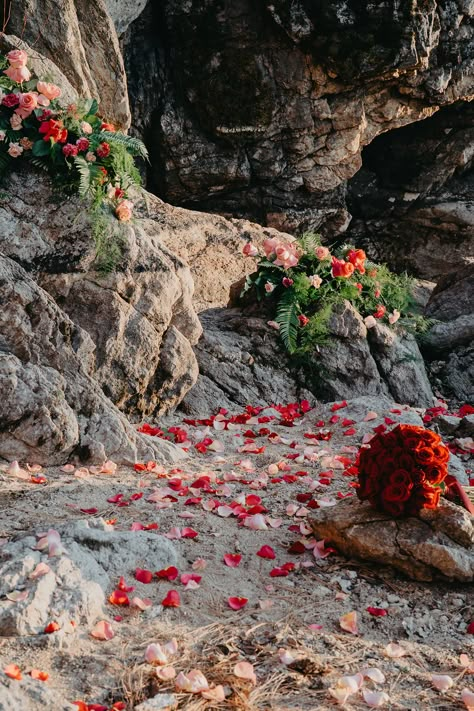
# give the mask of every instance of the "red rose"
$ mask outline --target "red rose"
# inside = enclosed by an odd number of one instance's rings
[[[386,500],[388,501],[384,501],[383,510],[392,515],[396,517],[403,515],[405,512],[405,506],[403,502],[399,501],[390,501]]]
[[[419,449],[415,450],[415,458],[417,462],[421,465],[428,464],[436,461],[435,460],[432,448],[426,447],[426,446]]]
[[[106,142],[102,142],[98,147],[96,151],[98,157],[101,158],[106,158],[110,153],[110,145]]]
[[[383,304],[379,304],[376,311],[374,312],[373,316],[378,319],[383,318],[386,312],[386,308]]]
[[[114,132],[117,130],[116,129],[114,125],[110,123],[102,122],[101,126],[101,130],[110,132]]]
[[[398,464],[399,462],[400,469],[404,469],[409,471],[413,469],[414,463],[414,459],[409,454],[405,453],[398,457]]]
[[[301,313],[298,317],[299,322],[302,327],[306,326],[309,322],[309,318],[306,316],[302,314]]]
[[[14,93],[10,93],[5,96],[2,101],[2,104],[7,107],[10,108],[17,106],[19,103],[19,97],[18,95]]]
[[[77,145],[79,151],[83,152],[88,150],[90,145],[90,141],[86,138],[85,137],[81,137],[76,141],[76,145]]]
[[[392,485],[404,485],[406,486],[410,484],[412,480],[412,475],[410,472],[403,469],[397,469],[390,474],[389,480]]]
[[[384,501],[397,502],[402,502],[407,501],[410,496],[412,485],[407,486],[403,484],[399,484],[395,485],[390,485],[383,490],[382,495]]]
[[[72,145],[74,144],[67,143],[67,144],[63,146],[62,150],[63,154],[67,157],[72,156],[77,156],[79,150],[77,145]]]
[[[438,464],[445,464],[449,461],[450,457],[450,453],[447,447],[443,445],[437,445],[432,448],[434,458]]]
[[[366,253],[361,249],[356,250],[351,250],[347,253],[346,258],[361,274],[365,274],[365,268],[364,264],[366,259]]]
[[[437,465],[430,465],[425,468],[426,478],[430,484],[439,484],[445,479],[447,475],[447,471],[446,467],[441,466]]]
[[[68,133],[66,129],[63,126],[62,121],[57,121],[53,119],[48,120],[50,121],[44,121],[41,125],[39,129],[39,133],[43,134],[43,140],[46,141],[53,140],[53,142],[64,143],[66,142]]]

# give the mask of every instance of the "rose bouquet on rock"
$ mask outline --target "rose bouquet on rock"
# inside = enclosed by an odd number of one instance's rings
[[[449,451],[437,434],[430,430],[410,425],[399,425],[391,431],[374,435],[369,444],[361,448],[356,465],[358,469],[358,481],[357,496],[362,501],[369,501],[373,508],[396,517],[403,516],[414,516],[423,508],[433,509],[437,507],[445,486],[444,482],[448,474]]]
[[[256,271],[248,277],[242,295],[253,289],[259,300],[265,299],[271,307],[273,320],[269,323],[279,330],[284,345],[290,353],[307,353],[328,340],[329,332],[329,320],[336,304],[347,300],[360,312],[368,329],[373,328],[380,320],[392,326],[399,321],[415,330],[422,325],[422,319],[414,313],[414,305],[412,297],[412,281],[405,275],[395,275],[385,266],[369,262],[364,251],[348,245],[331,250],[321,244],[319,235],[307,234],[297,239],[270,238],[264,241],[262,253],[250,242],[243,247],[244,256],[259,258]]]
[[[105,230],[104,215],[109,214],[122,222],[130,221],[134,206],[127,195],[131,186],[141,184],[140,175],[135,165],[135,157],[147,158],[147,151],[142,142],[121,132],[98,115],[99,104],[95,99],[81,99],[67,106],[61,104],[62,89],[56,85],[33,77],[27,65],[29,56],[23,50],[12,50],[6,56],[0,55],[0,174],[5,175],[18,161],[27,160],[50,173],[57,187],[71,193],[75,192],[89,199],[96,232]],[[104,234],[93,234],[104,243]]]

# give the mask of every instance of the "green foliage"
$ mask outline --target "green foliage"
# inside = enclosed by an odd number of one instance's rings
[[[279,334],[284,344],[289,353],[294,353],[297,348],[298,314],[296,296],[293,289],[287,289],[283,294],[277,305],[275,321],[279,326]]]
[[[57,98],[49,102],[46,116],[44,107],[38,106],[23,118],[17,131],[12,129],[11,120],[16,108],[0,103],[0,129],[3,133],[0,143],[0,176],[4,176],[12,164],[26,160],[39,169],[48,171],[53,179],[54,198],[59,202],[61,194],[77,194],[87,202],[91,214],[93,238],[97,249],[97,263],[99,269],[108,271],[120,261],[124,240],[124,226],[117,218],[129,220],[133,206],[128,197],[127,191],[133,186],[142,184],[140,174],[135,164],[136,157],[147,160],[148,156],[146,148],[139,139],[114,130],[113,125],[106,123],[97,114],[100,105],[96,99],[78,99],[77,104],[64,107]],[[30,81],[18,84],[1,72],[9,63],[6,57],[0,53],[0,90],[8,94],[30,91],[37,97],[37,77],[32,77]],[[22,153],[13,159],[8,152],[10,144],[19,144]]]
[[[413,282],[406,274],[396,275],[384,265],[379,265],[368,262],[364,252],[349,245],[344,245],[332,253],[317,251],[321,244],[320,235],[305,233],[297,241],[289,242],[279,241],[285,255],[278,258],[283,264],[276,265],[275,245],[270,242],[266,245],[267,253],[259,259],[257,271],[248,277],[242,294],[254,289],[258,299],[270,299],[282,342],[287,350],[296,357],[311,353],[318,346],[330,341],[329,321],[335,307],[346,300],[353,304],[363,317],[370,317],[389,323],[398,321],[399,326],[418,333],[428,330],[428,322],[417,314],[412,295]]]

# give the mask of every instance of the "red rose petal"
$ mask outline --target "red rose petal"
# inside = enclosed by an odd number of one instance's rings
[[[231,609],[235,610],[239,610],[243,608],[248,602],[248,599],[243,597],[229,597],[228,600],[228,604]]]
[[[260,549],[256,554],[257,555],[262,558],[269,559],[274,559],[277,557],[276,556],[275,552],[271,546],[267,545],[263,545]]]
[[[170,590],[160,604],[165,607],[180,607],[180,597],[178,591],[174,590]]]

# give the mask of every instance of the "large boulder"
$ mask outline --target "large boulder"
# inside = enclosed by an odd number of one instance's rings
[[[7,50],[13,46],[24,49],[29,53],[39,54],[55,63],[80,96],[98,98],[100,105],[100,114],[109,120],[126,129],[131,121],[124,64],[115,27],[106,7],[105,0],[63,0],[60,5],[54,0],[43,0],[39,3],[32,0],[22,0],[18,2],[5,4],[5,31],[9,34]]]
[[[311,517],[311,525],[316,537],[326,539],[334,544],[342,555],[381,565],[390,565],[414,580],[430,581],[436,578],[467,583],[474,581],[474,519],[466,510],[445,500],[435,511],[422,510],[418,518],[414,517],[395,519],[389,515],[374,510],[366,503],[360,503],[354,498],[340,503],[334,508],[321,510]]]
[[[304,362],[288,355],[284,350],[276,331],[250,309],[248,313],[235,309],[211,309],[200,314],[204,335],[195,348],[200,374],[196,385],[185,398],[181,406],[185,413],[200,416],[221,406],[230,409],[250,403],[264,405],[293,401],[304,398],[328,401],[344,398],[356,398],[370,395],[381,399],[388,398],[420,407],[432,406],[434,398],[415,339],[402,331],[395,332],[380,325],[368,332],[361,315],[346,301],[330,318],[330,342],[317,348],[308,361]]]
[[[474,84],[472,2],[391,0],[385,3],[336,1],[315,3],[304,0],[238,0],[224,5],[218,0],[195,4],[184,0],[165,0],[158,4],[150,2],[124,35],[124,52],[135,127],[146,138],[156,159],[151,174],[162,195],[169,201],[203,209],[249,216],[284,230],[322,229],[328,236],[344,231],[348,222],[344,185],[362,167],[362,149],[378,136],[430,117],[443,107],[473,98]],[[473,137],[464,135],[464,160],[469,161]],[[430,148],[420,162],[430,163]]]
[[[437,321],[423,339],[423,354],[428,363],[434,379],[441,390],[462,403],[474,400],[474,252],[470,263],[440,280],[432,294],[425,310],[427,317]]]
[[[55,302],[19,264],[0,253],[0,387],[2,395],[0,402],[0,457],[8,460],[19,459],[46,465],[63,464],[73,454],[84,460],[103,461],[108,456],[118,462],[133,463],[139,459],[160,459],[171,462],[180,458],[180,450],[165,442],[155,442],[137,433],[125,417],[106,396],[93,376],[94,345],[88,333],[75,324]]]
[[[91,223],[83,204],[77,199],[55,200],[52,183],[44,175],[23,172],[11,175],[8,196],[0,202],[0,251],[23,265],[77,326],[88,334],[94,345],[87,356],[89,372],[116,406],[136,418],[159,414],[176,405],[197,379],[197,365],[192,349],[202,332],[192,303],[193,281],[188,267],[161,243],[160,222],[152,218],[159,213],[162,202],[143,192],[133,225],[122,225],[111,218],[121,252],[113,271],[105,273],[96,270],[96,247],[91,237]]]

